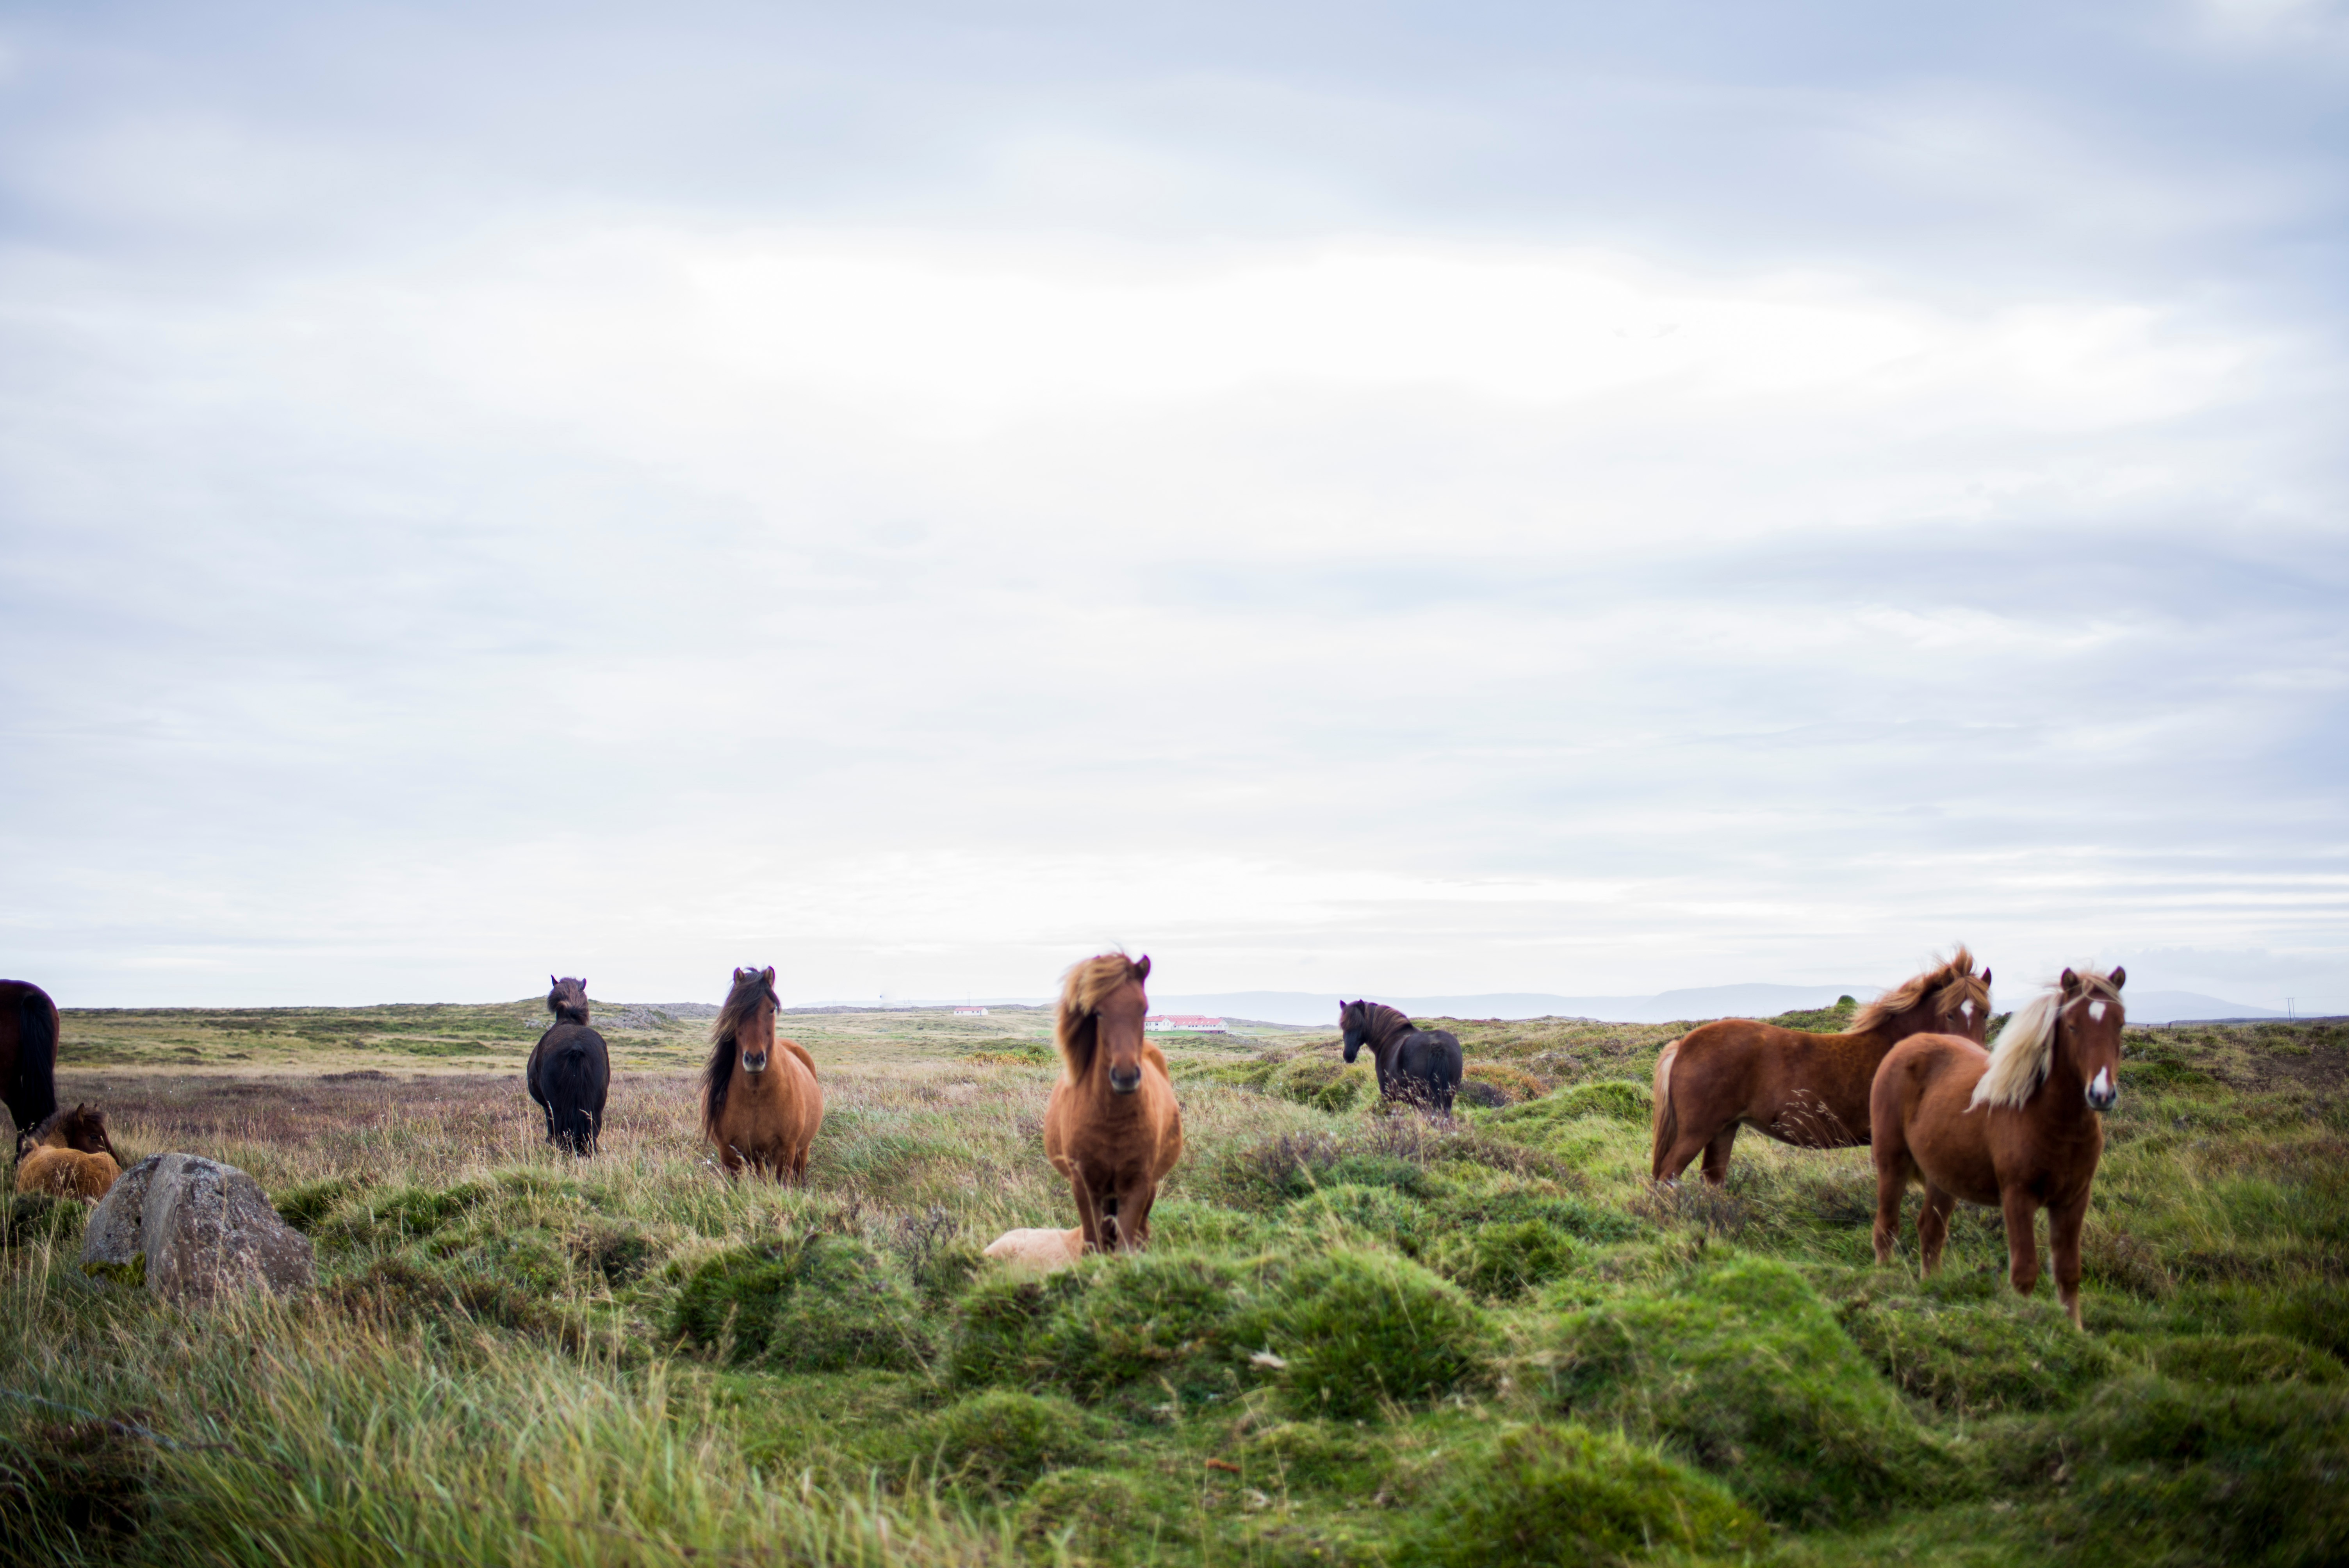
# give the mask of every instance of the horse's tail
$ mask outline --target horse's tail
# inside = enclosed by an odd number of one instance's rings
[[[1671,1070],[1685,1036],[1667,1043],[1659,1055],[1653,1072],[1653,1143],[1651,1160],[1652,1173],[1661,1177],[1662,1164],[1677,1138],[1677,1115],[1671,1091]]]
[[[5,1099],[21,1134],[57,1111],[54,1075],[58,1030],[55,1005],[42,989],[27,985],[20,997],[16,1057],[9,1081],[5,1086]]]
[[[600,1099],[591,1047],[586,1041],[574,1039],[549,1053],[542,1067],[542,1087],[548,1112],[552,1142],[582,1156],[593,1150],[600,1132]]]

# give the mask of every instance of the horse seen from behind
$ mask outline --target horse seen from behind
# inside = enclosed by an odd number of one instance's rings
[[[37,985],[24,981],[0,980],[0,1101],[5,1104],[20,1138],[57,1110],[54,1071],[59,1033],[57,1009],[49,995]]]
[[[585,978],[550,976],[551,988],[545,1003],[555,1021],[545,1030],[528,1058],[524,1076],[529,1095],[545,1112],[549,1142],[583,1157],[597,1147],[610,1082],[608,1049],[600,1033],[589,1026],[590,1009]]]
[[[1774,1140],[1799,1147],[1837,1148],[1870,1142],[1870,1091],[1879,1063],[1898,1042],[1922,1032],[1956,1034],[1980,1045],[1988,1031],[1991,971],[1972,974],[1972,956],[1961,943],[1951,958],[1908,980],[1859,1009],[1847,1033],[1814,1033],[1744,1019],[1718,1020],[1702,1025],[1663,1048],[1655,1066],[1651,1177],[1658,1181],[1675,1181],[1702,1152],[1703,1180],[1715,1186],[1725,1182],[1732,1149],[1740,1126],[1754,1128]]]
[[[791,1181],[804,1181],[810,1150],[823,1119],[825,1104],[812,1056],[796,1042],[776,1037],[775,969],[739,968],[733,972],[731,990],[712,1027],[713,1050],[703,1075],[702,1130],[729,1175],[740,1175],[745,1168]]]
[[[1464,1073],[1465,1061],[1457,1037],[1448,1030],[1417,1028],[1407,1016],[1392,1006],[1359,1000],[1340,1004],[1340,1023],[1344,1043],[1343,1060],[1351,1065],[1365,1044],[1371,1047],[1382,1099],[1406,1103],[1449,1115]]]
[[[2075,1327],[2080,1326],[2081,1235],[2103,1145],[2102,1115],[2116,1105],[2125,1008],[2119,997],[2126,972],[2117,966],[2107,975],[2072,968],[2009,1020],[1992,1050],[1953,1037],[1926,1034],[1903,1042],[1886,1057],[1872,1088],[1878,1206],[1872,1238],[1878,1264],[1890,1262],[1907,1185],[1920,1177],[1926,1191],[1917,1227],[1922,1272],[1937,1269],[1947,1240],[1949,1214],[1957,1200],[2002,1209],[2012,1281],[2018,1294],[2030,1295],[2041,1271],[2034,1225],[2039,1209],[2048,1209],[2050,1243],[2059,1298]]]
[[[18,1135],[16,1191],[93,1200],[105,1196],[120,1174],[120,1160],[108,1135],[103,1112],[84,1103],[68,1111],[56,1111]]]
[[[1085,1252],[1138,1250],[1147,1246],[1149,1213],[1160,1184],[1184,1151],[1181,1119],[1164,1054],[1143,1036],[1150,959],[1112,952],[1079,963],[1066,973],[1056,1015],[1056,1037],[1065,1068],[1048,1102],[1044,1130],[1046,1152],[1053,1167],[1071,1181]]]

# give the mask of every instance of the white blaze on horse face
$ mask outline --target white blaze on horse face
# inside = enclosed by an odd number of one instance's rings
[[[2106,1015],[2107,1004],[2101,1000],[2095,1000],[2090,1002],[2088,1009],[2091,1019],[2100,1022]]]
[[[2113,1083],[2111,1068],[2100,1067],[2087,1088],[2086,1096],[2092,1107],[2099,1110],[2108,1109],[2116,1099],[2116,1091]]]
[[[1973,1017],[1974,1010],[1974,1004],[1969,999],[1961,1003],[1961,1016],[1970,1023]]]

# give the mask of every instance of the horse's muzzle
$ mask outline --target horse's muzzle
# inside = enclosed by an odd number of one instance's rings
[[[2086,1101],[2092,1108],[2100,1113],[2109,1111],[2117,1101],[2117,1091],[2109,1068],[2100,1068],[2086,1088]]]
[[[1124,1068],[1112,1068],[1108,1075],[1110,1087],[1113,1092],[1121,1095],[1131,1094],[1138,1090],[1142,1078],[1142,1069],[1138,1067]]]
[[[746,1072],[752,1073],[763,1072],[768,1068],[770,1057],[768,1053],[756,1053],[743,1052],[740,1057],[741,1066]]]

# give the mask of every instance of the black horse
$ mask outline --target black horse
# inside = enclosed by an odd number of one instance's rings
[[[1340,1022],[1344,1040],[1344,1059],[1350,1065],[1366,1041],[1371,1047],[1382,1097],[1449,1114],[1464,1071],[1464,1056],[1456,1037],[1447,1030],[1419,1030],[1404,1014],[1392,1007],[1358,999],[1340,1005]]]
[[[58,1012],[51,997],[37,985],[26,982],[0,979],[0,1102],[5,1102],[13,1119],[19,1145],[34,1127],[57,1110],[53,1075],[58,1037]]]
[[[550,1143],[581,1156],[592,1152],[597,1145],[609,1088],[610,1071],[606,1044],[599,1033],[588,1026],[590,1009],[584,978],[550,978],[553,985],[546,1003],[556,1021],[544,1032],[528,1059],[525,1080],[529,1094],[546,1114]]]

